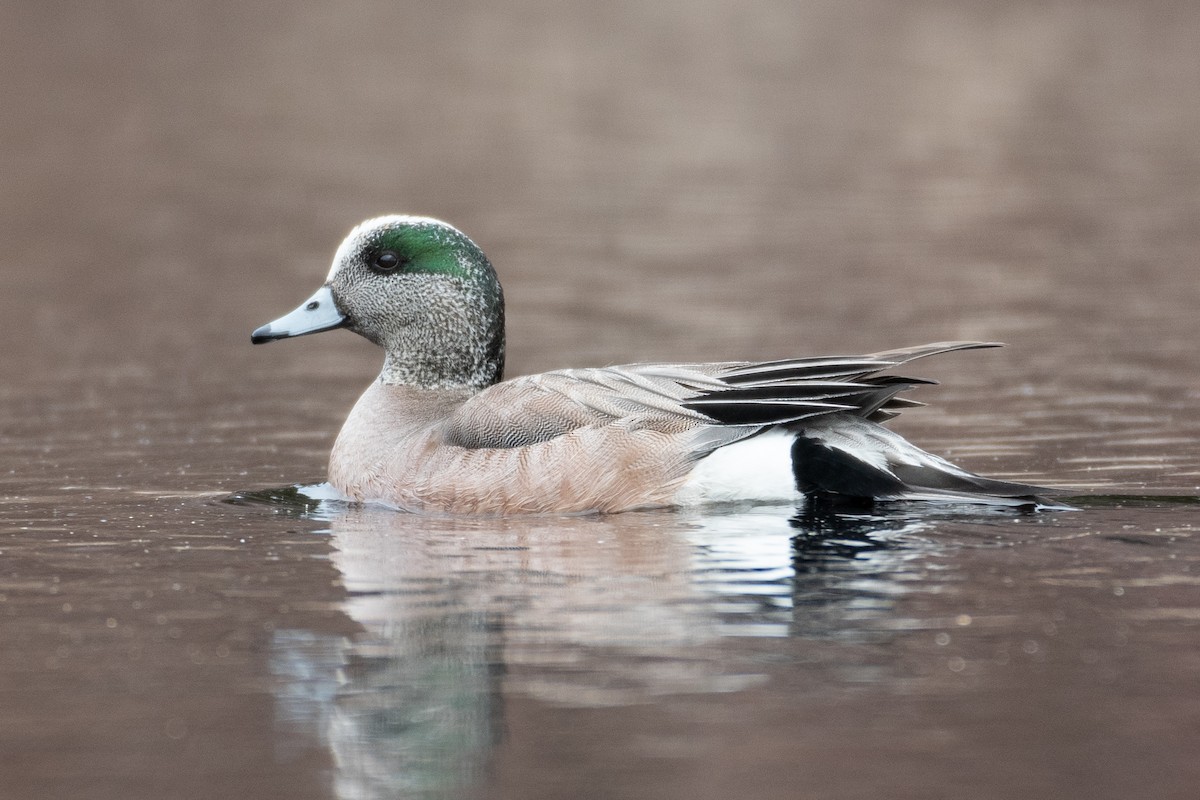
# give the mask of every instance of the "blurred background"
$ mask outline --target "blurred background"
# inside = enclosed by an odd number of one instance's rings
[[[4,152],[0,316],[10,370],[18,376],[104,367],[189,382],[248,382],[278,360],[369,373],[376,355],[344,336],[319,337],[287,349],[249,350],[246,332],[303,299],[318,284],[341,237],[361,218],[393,211],[442,217],[477,239],[499,268],[510,302],[511,372],[655,358],[725,358],[880,349],[939,338],[983,337],[1017,344],[1010,354],[982,356],[990,370],[1008,358],[1035,364],[1023,372],[1040,385],[1071,365],[1038,362],[1066,337],[1087,362],[1101,366],[1115,349],[1197,367],[1187,319],[1200,294],[1192,274],[1200,225],[1200,59],[1194,46],[1200,14],[1191,3],[698,2],[654,4],[470,3],[3,3],[0,144]]]
[[[680,663],[693,664],[695,631],[719,628],[688,565],[727,551],[779,572],[779,603],[826,591],[825,561],[788,544],[788,524],[751,522],[770,559],[749,558],[745,531],[675,530],[673,519],[548,525],[535,577],[507,537],[528,544],[531,531],[475,532],[495,545],[476,573],[455,576],[457,532],[442,529],[410,553],[424,528],[398,517],[346,517],[327,539],[287,538],[308,524],[216,504],[229,491],[322,480],[328,449],[349,407],[381,363],[374,347],[344,331],[252,349],[249,331],[293,308],[321,284],[340,239],[361,219],[389,212],[439,216],[469,234],[493,259],[508,296],[509,374],[644,360],[719,360],[868,352],[946,339],[1004,340],[1009,348],[922,361],[914,373],[943,380],[895,425],[922,445],[980,471],[1096,492],[1194,497],[1200,490],[1200,367],[1195,328],[1200,299],[1200,6],[1193,2],[704,0],[654,2],[179,2],[0,2],[0,520],[3,562],[0,669],[6,785],[49,796],[133,797],[127,775],[144,775],[145,796],[332,796],[314,780],[353,749],[318,742],[347,660],[363,659],[365,630],[399,631],[413,609],[345,597],[353,582],[463,587],[465,613],[443,637],[400,642],[382,683],[414,662],[487,699],[462,714],[471,724],[507,713],[507,744],[491,756],[497,796],[579,797],[598,775],[624,777],[625,797],[648,796],[642,776],[664,779],[655,796],[789,796],[808,778],[827,796],[879,796],[907,784],[920,797],[965,784],[971,796],[1155,796],[1177,796],[1194,786],[1195,586],[1188,517],[1165,515],[1172,551],[1139,549],[1148,518],[1117,512],[1030,522],[1029,550],[973,550],[996,526],[932,535],[932,544],[873,568],[875,627],[847,647],[839,632],[861,623],[862,576],[855,561],[819,626],[799,615],[780,650],[713,646],[703,679],[723,688],[727,664],[782,664],[759,695],[718,688],[723,699],[576,716],[531,654],[495,643],[498,614],[514,639],[558,636],[564,664],[588,647],[601,665],[579,682],[643,676],[643,659],[614,665],[600,656],[657,608],[679,629]],[[595,610],[610,576],[643,571],[653,591],[613,620]],[[1066,549],[1048,543],[1037,526],[1096,526],[1114,537]],[[433,655],[463,628],[467,667],[440,673]],[[1119,600],[1127,570],[1145,570],[1136,619]],[[930,576],[968,576],[982,596],[961,602]],[[972,641],[950,621],[1008,608]],[[545,574],[591,576],[565,598],[541,581]],[[480,598],[483,574],[529,595]],[[952,634],[966,644],[949,671],[936,655]],[[484,752],[493,734],[477,724],[462,741]],[[318,709],[298,722],[279,722],[293,706]],[[572,541],[609,541],[598,556]],[[521,672],[498,689],[501,666]],[[946,641],[920,638],[944,624]]]

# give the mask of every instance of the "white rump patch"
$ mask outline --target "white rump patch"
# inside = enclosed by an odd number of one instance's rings
[[[767,432],[720,448],[698,462],[676,496],[675,501],[681,505],[695,505],[707,503],[765,502],[792,502],[799,498],[792,469],[791,450],[794,435],[781,430]]]

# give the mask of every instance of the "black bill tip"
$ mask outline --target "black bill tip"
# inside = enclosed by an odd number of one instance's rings
[[[278,333],[273,333],[270,324],[266,324],[254,330],[251,335],[251,342],[256,345],[275,341],[285,336]]]

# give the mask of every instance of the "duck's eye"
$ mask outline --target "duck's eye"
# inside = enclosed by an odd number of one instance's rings
[[[383,250],[374,255],[370,263],[371,267],[375,270],[382,273],[388,273],[393,272],[401,266],[403,262],[399,254],[391,250]]]

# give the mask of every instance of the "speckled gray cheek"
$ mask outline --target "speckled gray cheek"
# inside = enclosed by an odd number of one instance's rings
[[[383,330],[378,324],[387,312],[386,303],[372,288],[370,281],[363,278],[366,270],[352,265],[347,265],[333,274],[329,283],[336,304],[339,310],[346,316],[348,328],[377,344],[383,345]]]
[[[445,275],[415,274],[350,280],[343,291],[347,304],[353,306],[352,329],[386,349],[385,363],[380,377],[384,383],[440,387],[484,387],[498,380],[502,366],[495,357],[504,350],[493,341],[503,338],[503,328],[486,293],[471,283]]]

